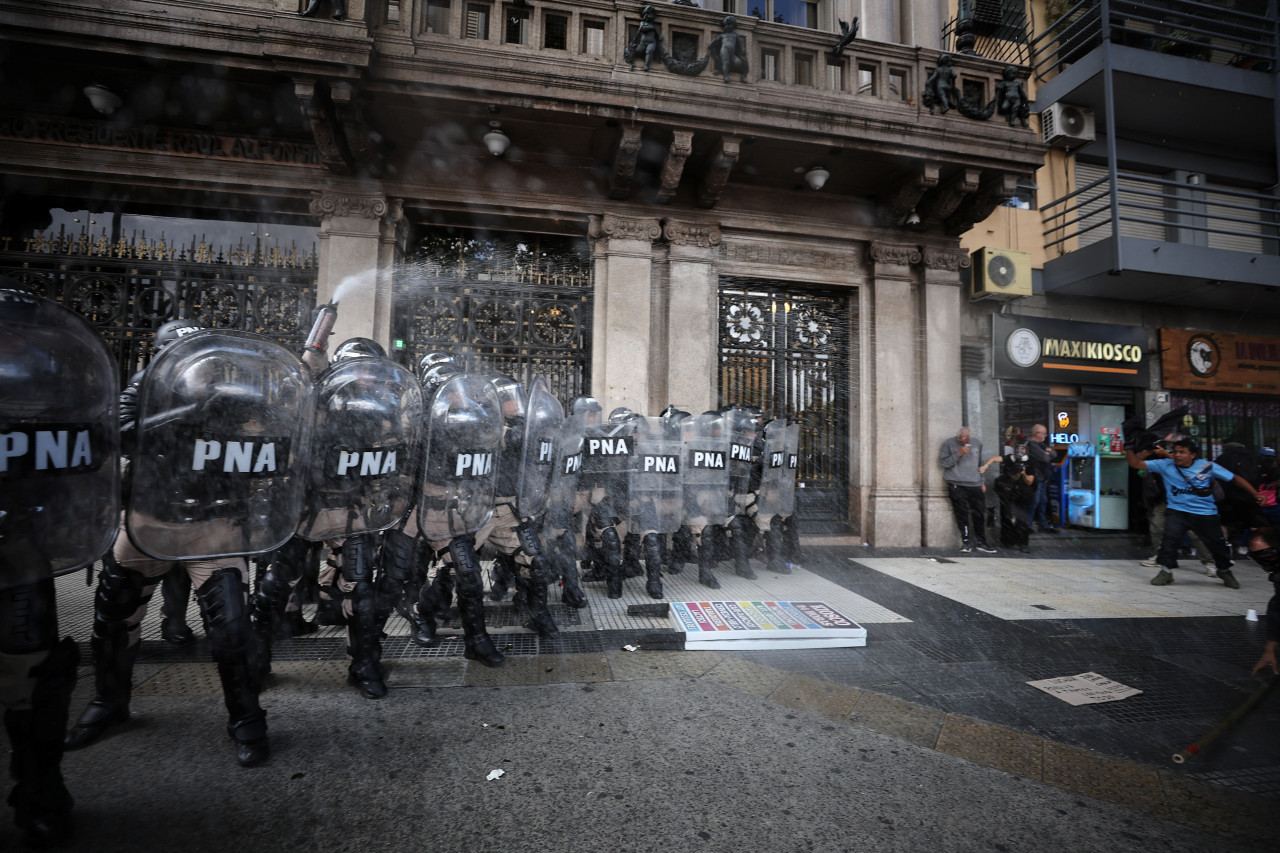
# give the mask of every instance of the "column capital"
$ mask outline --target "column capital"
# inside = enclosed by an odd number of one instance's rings
[[[312,192],[310,207],[310,213],[324,221],[336,217],[353,217],[380,220],[388,215],[393,205],[382,195],[361,195],[346,193],[323,191]],[[395,207],[399,209],[398,203]]]
[[[920,246],[912,244],[896,244],[874,241],[869,244],[869,255],[872,262],[876,264],[885,264],[907,266],[918,264],[923,260]]]
[[[623,217],[612,214],[605,214],[601,216],[591,216],[589,222],[589,235],[594,241],[606,238],[652,242],[658,239],[662,234],[661,222],[656,219]]]
[[[923,251],[923,259],[926,269],[955,272],[971,266],[971,259],[969,253],[960,249],[948,249],[925,247]]]
[[[663,235],[670,244],[678,246],[694,246],[704,248],[708,248],[720,245],[722,237],[719,225],[668,219],[663,221]]]

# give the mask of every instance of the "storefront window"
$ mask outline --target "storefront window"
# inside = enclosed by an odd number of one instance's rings
[[[1171,401],[1172,407],[1189,406],[1189,411],[1184,421],[1183,431],[1199,443],[1203,457],[1213,459],[1220,455],[1224,444],[1236,442],[1255,452],[1263,447],[1276,448],[1280,438],[1280,399],[1254,399],[1182,392],[1174,394]]]

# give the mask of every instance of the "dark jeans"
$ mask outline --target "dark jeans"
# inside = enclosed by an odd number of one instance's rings
[[[1048,484],[1045,479],[1037,477],[1035,485],[1035,493],[1031,503],[1029,524],[1033,525],[1037,524],[1044,529],[1052,526],[1048,514]]]
[[[987,546],[985,531],[985,494],[980,486],[966,486],[948,483],[948,493],[957,525],[966,546],[972,541],[983,547]]]
[[[1216,569],[1220,572],[1231,568],[1231,550],[1223,535],[1219,515],[1199,515],[1166,508],[1164,533],[1160,544],[1157,559],[1161,566],[1170,569],[1177,568],[1177,553],[1184,536],[1188,530],[1194,531],[1209,550],[1213,557]]]

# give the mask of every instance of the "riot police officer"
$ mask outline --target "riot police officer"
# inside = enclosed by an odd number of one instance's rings
[[[92,564],[109,546],[118,522],[119,486],[116,365],[106,345],[87,322],[53,302],[19,291],[17,283],[0,277],[0,702],[11,749],[10,771],[15,784],[7,797],[25,844],[34,847],[58,846],[73,835],[72,800],[61,774],[64,736],[79,655],[71,637],[59,638],[53,577]]]
[[[661,417],[636,419],[635,456],[631,467],[628,500],[628,530],[639,538],[644,561],[647,595],[660,600],[663,596],[661,573],[666,535],[676,532],[681,525],[683,501],[681,452],[682,448],[679,420]]]
[[[780,574],[790,574],[794,568],[799,567],[797,526],[794,517],[796,484],[798,468],[799,425],[786,418],[774,418],[764,426],[764,448],[758,463],[762,481],[757,495],[755,521],[765,540],[766,562],[769,569]]]
[[[731,407],[725,410],[732,435],[730,454],[730,486],[732,497],[731,514],[726,523],[736,575],[748,579],[756,579],[757,575],[749,564],[757,529],[754,521],[756,497],[760,485],[761,469],[758,464],[764,449],[764,442],[760,427],[763,413],[757,407]]]
[[[534,380],[527,395],[519,383],[507,376],[493,379],[504,419],[503,447],[497,463],[496,494],[492,529],[486,545],[500,557],[509,559],[513,565],[515,582],[529,616],[526,626],[546,639],[557,639],[559,631],[547,607],[547,587],[552,578],[537,531],[538,521],[546,507],[551,474],[560,427],[564,419],[563,410],[540,378]]]
[[[300,360],[278,343],[249,333],[199,330],[179,321],[162,327],[156,338],[161,348],[141,376],[121,396],[121,434],[132,459],[125,525],[100,575],[95,597],[93,637],[95,696],[66,737],[67,748],[80,748],[95,742],[108,728],[128,721],[133,666],[139,649],[141,622],[161,575],[179,565],[190,573],[228,710],[227,732],[235,743],[237,763],[251,768],[270,756],[265,711],[259,706],[260,664],[248,607],[248,555],[275,550],[297,527],[302,498],[301,455],[291,451],[304,446],[304,422],[311,405],[311,381]],[[179,337],[166,341],[176,327]]]
[[[684,528],[688,530],[699,568],[699,583],[712,589],[721,588],[713,570],[716,561],[713,526],[730,514],[730,467],[731,439],[725,417],[717,411],[707,411],[695,418],[688,418],[681,421],[684,462],[683,492],[684,496],[683,519]]]
[[[593,571],[588,573],[587,580],[603,576],[609,599],[621,598],[624,576],[622,543],[626,533],[629,475],[635,450],[635,414],[622,406],[611,412],[609,422],[601,423],[598,417],[602,410],[595,398],[581,397],[572,402],[571,411],[584,417],[584,438],[582,467],[578,480],[581,507],[580,538]]]
[[[476,551],[492,529],[496,458],[501,448],[503,425],[501,409],[494,386],[485,377],[460,372],[451,360],[424,365],[421,379],[427,406],[427,432],[416,507],[402,524],[388,532],[384,548],[384,566],[391,565],[401,585],[413,574],[418,574],[419,597],[413,608],[414,642],[427,647],[437,645],[435,582],[428,577],[430,567],[436,567],[435,577],[452,574],[464,636],[464,657],[491,667],[501,666],[506,660],[487,633],[483,608],[484,589],[481,566]]]
[[[353,338],[336,347],[331,364],[316,380],[315,417],[311,432],[311,461],[307,473],[307,500],[294,542],[323,542],[338,576],[337,589],[342,596],[348,642],[348,681],[368,699],[386,696],[385,674],[381,664],[381,630],[392,606],[380,604],[375,571],[379,534],[407,512],[413,497],[423,405],[420,385],[409,371],[387,359],[381,346],[368,338]],[[286,559],[273,561],[255,597],[261,643],[268,648],[272,637],[270,613],[283,613],[289,590],[298,580],[302,557],[296,544],[286,551]]]

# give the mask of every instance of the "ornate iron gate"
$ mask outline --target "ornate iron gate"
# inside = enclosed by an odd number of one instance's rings
[[[413,367],[427,352],[450,352],[464,369],[477,369],[505,374],[525,383],[541,375],[556,396],[566,404],[576,396],[589,393],[592,311],[592,285],[590,257],[570,251],[556,251],[553,257],[524,241],[488,242],[478,252],[473,241],[445,240],[453,251],[433,251],[396,271],[393,333],[398,359]],[[465,252],[456,251],[463,242],[469,243]]]
[[[802,427],[797,514],[808,532],[842,532],[848,529],[849,448],[850,444],[849,402],[857,390],[851,386],[856,376],[855,300],[849,295],[772,281],[721,277],[719,293],[720,404],[759,406],[770,417],[794,417]]]
[[[159,241],[94,238],[82,234],[78,237],[42,235],[21,240],[22,250],[11,250],[12,238],[0,238],[0,273],[18,281],[26,290],[65,305],[87,319],[105,339],[117,358],[122,385],[150,360],[152,331],[170,319],[187,318],[209,328],[232,329],[259,333],[300,349],[307,335],[315,303],[316,257],[240,246],[223,250],[205,245],[175,246]]]

